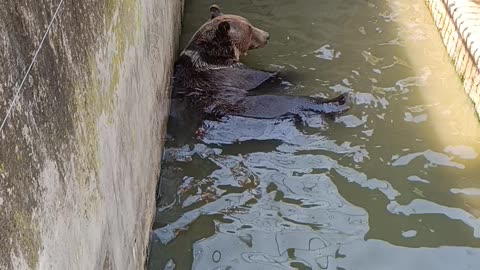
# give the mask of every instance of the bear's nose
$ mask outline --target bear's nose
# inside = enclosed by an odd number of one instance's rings
[[[269,40],[270,38],[270,34],[268,33],[266,33],[266,39]]]

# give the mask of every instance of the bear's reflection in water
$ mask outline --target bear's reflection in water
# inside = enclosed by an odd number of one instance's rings
[[[211,19],[199,28],[175,63],[171,110],[169,122],[174,123],[183,130],[182,134],[191,137],[204,120],[221,120],[228,116],[237,116],[261,119],[277,119],[285,117],[299,117],[302,113],[311,112],[326,114],[333,114],[345,111],[348,107],[346,103],[346,97],[342,95],[329,99],[309,97],[277,95],[273,94],[261,94],[262,85],[266,82],[275,83],[278,74],[269,72],[252,69],[239,62],[240,56],[250,50],[263,47],[267,44],[269,37],[268,33],[251,25],[245,18],[239,16],[222,14],[219,7],[215,5],[210,8]]]

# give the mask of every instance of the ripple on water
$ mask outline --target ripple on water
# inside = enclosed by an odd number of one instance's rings
[[[359,251],[349,247],[377,245],[392,246],[380,241],[362,241],[369,229],[367,211],[351,204],[340,195],[330,176],[331,172],[335,172],[348,182],[356,183],[360,187],[378,191],[390,201],[386,208],[391,214],[402,215],[442,214],[451,219],[460,220],[473,229],[475,238],[480,236],[480,221],[462,209],[446,207],[429,201],[417,199],[406,205],[401,205],[395,200],[401,194],[387,181],[372,178],[325,155],[298,155],[299,151],[318,150],[350,156],[354,162],[362,162],[369,154],[364,148],[346,143],[339,145],[319,134],[305,135],[297,129],[293,120],[269,121],[233,117],[225,122],[211,122],[203,144],[197,144],[192,148],[167,149],[165,156],[177,161],[189,162],[194,154],[209,160],[218,166],[209,176],[214,182],[217,199],[184,213],[179,219],[155,231],[154,235],[165,245],[174,240],[178,232],[185,229],[202,215],[221,214],[230,221],[226,223],[215,221],[216,233],[212,236],[197,242],[193,246],[193,269],[217,269],[225,268],[258,269],[264,267],[271,269],[286,269],[295,262],[312,268],[333,269],[344,262],[336,257],[341,250],[348,250],[350,259],[354,258]],[[281,143],[274,152],[254,152],[239,156],[223,154],[219,148],[212,148],[205,145],[230,144],[252,140],[267,140],[278,139]],[[451,156],[429,150],[422,152],[393,157],[392,166],[405,166],[422,155],[429,163],[425,166],[448,166],[462,169],[463,165],[452,161]],[[475,154],[467,147],[447,147],[444,151],[465,158],[472,158]],[[256,181],[255,185],[239,193],[230,193],[225,187],[243,187],[247,181]],[[184,208],[199,202],[201,194],[186,197],[182,203]],[[480,195],[476,189],[451,189],[452,194]],[[401,233],[404,238],[414,238],[417,233],[414,229]],[[428,183],[430,182],[417,176],[409,176],[408,181]],[[289,250],[296,250],[294,259],[289,254]],[[425,254],[437,254],[431,250],[425,250]],[[254,204],[248,204],[252,200],[256,200]]]
[[[216,267],[230,267],[241,269],[260,269],[264,267],[271,269],[286,269],[292,262],[297,261],[314,268],[317,264],[327,265],[329,257],[333,258],[339,246],[355,240],[362,239],[368,230],[368,216],[365,210],[352,205],[339,195],[335,185],[326,174],[293,176],[290,170],[296,170],[298,167],[288,162],[278,162],[273,168],[258,156],[245,163],[262,179],[261,184],[264,190],[256,203],[243,212],[233,214],[229,216],[232,222],[228,223],[217,223],[217,234],[194,244],[194,269],[212,269]],[[273,184],[277,187],[276,191],[265,193],[266,186]],[[215,252],[222,254],[220,262],[213,261],[212,257]],[[295,249],[295,259],[290,258],[287,251]],[[278,192],[284,193],[282,201],[275,198]],[[288,199],[292,199],[298,203],[289,203]]]
[[[340,195],[329,174],[334,171],[348,182],[352,182],[371,190],[377,190],[392,200],[400,194],[386,181],[368,178],[365,174],[348,167],[340,165],[336,160],[324,155],[296,154],[300,151],[311,149],[321,149],[335,153],[351,154],[355,161],[368,154],[361,148],[345,144],[339,145],[319,135],[304,135],[296,129],[291,121],[263,121],[252,119],[232,119],[223,123],[212,123],[204,141],[210,143],[232,143],[243,140],[260,139],[285,139],[276,152],[262,153],[256,152],[243,156],[222,155],[219,150],[197,145],[191,150],[187,148],[169,149],[167,155],[189,161],[190,155],[198,155],[213,161],[219,167],[208,176],[215,179],[215,186],[242,186],[246,179],[261,179],[256,187],[246,190],[241,193],[219,193],[218,199],[185,213],[177,220],[155,231],[155,235],[164,245],[175,239],[177,232],[187,227],[202,215],[224,214],[230,220],[229,224],[216,222],[217,234],[194,244],[194,269],[208,269],[221,266],[238,267],[245,269],[257,269],[264,266],[285,268],[293,262],[288,255],[288,250],[295,249],[296,260],[300,263],[312,267],[319,264],[327,267],[340,246],[355,240],[363,239],[368,230],[368,213],[363,209],[352,205]],[[195,202],[197,197],[193,196],[186,199],[188,206]],[[253,206],[246,203],[253,199],[257,201]],[[267,191],[273,184],[274,190]]]
[[[392,202],[386,207],[390,212],[396,214],[401,214],[409,216],[411,215],[432,214],[442,214],[451,219],[461,221],[473,229],[474,233],[473,232],[474,237],[479,238],[480,236],[480,219],[473,216],[473,215],[462,209],[444,206],[433,202],[421,199],[415,199],[410,203],[406,205],[401,205],[396,202]]]
[[[427,151],[421,152],[408,154],[400,157],[396,156],[393,160],[392,166],[405,166],[407,165],[417,158],[422,156],[429,162],[424,165],[426,168],[429,167],[443,166],[452,167],[459,169],[464,169],[465,165],[452,161],[453,158],[449,157],[448,155],[430,150],[425,150]]]
[[[458,194],[470,196],[480,196],[480,189],[478,188],[465,188],[461,189],[455,188],[453,188],[449,191],[453,194]]]

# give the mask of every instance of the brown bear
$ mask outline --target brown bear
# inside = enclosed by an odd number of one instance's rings
[[[193,114],[203,119],[219,119],[227,115],[270,119],[291,115],[297,115],[303,111],[310,111],[329,114],[346,110],[345,97],[341,95],[330,100],[308,97],[273,95],[256,95],[253,90],[275,75],[274,73],[251,69],[240,62],[240,56],[251,50],[264,47],[270,38],[268,33],[255,27],[245,18],[234,15],[224,15],[216,4],[210,7],[211,16],[209,20],[199,28],[175,63],[174,77],[172,95],[173,99],[186,101],[188,108],[194,110]]]

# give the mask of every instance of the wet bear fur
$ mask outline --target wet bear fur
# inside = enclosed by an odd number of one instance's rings
[[[175,63],[172,96],[172,108],[178,110],[173,112],[173,117],[186,114],[189,119],[183,119],[178,121],[200,121],[205,119],[218,120],[225,116],[234,115],[248,117],[271,119],[291,115],[297,115],[305,111],[312,111],[320,113],[333,113],[345,110],[345,97],[342,95],[329,100],[307,97],[272,95],[255,95],[255,90],[264,82],[275,76],[274,73],[251,69],[240,62],[240,56],[251,50],[264,47],[270,38],[268,33],[255,27],[245,18],[235,15],[224,15],[216,4],[210,7],[211,17],[193,36]]]

